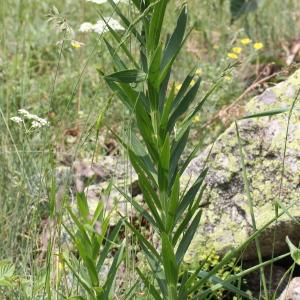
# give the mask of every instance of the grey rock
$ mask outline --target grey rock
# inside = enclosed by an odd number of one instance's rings
[[[289,208],[289,212],[296,220],[300,221],[300,115],[297,103],[290,122],[283,180],[281,184],[283,165],[283,155],[287,126],[288,113],[267,117],[242,120],[238,122],[239,131],[242,141],[248,180],[253,203],[253,207],[257,229],[261,228],[275,217],[275,203],[279,198],[284,205]],[[242,175],[241,160],[236,132],[235,124],[232,124],[214,143],[208,163],[209,170],[206,180],[207,187],[203,196],[203,202],[209,203],[203,210],[202,220],[185,258],[186,262],[196,262],[204,251],[213,248],[221,255],[245,242],[254,231],[251,217],[249,200],[246,194]],[[287,80],[265,91],[262,95],[255,97],[245,105],[245,114],[251,114],[291,106],[300,87],[300,69]],[[285,214],[269,226],[260,237],[261,249],[263,256],[271,256],[274,233],[275,228],[275,254],[280,254],[288,249],[284,239],[287,234],[297,245],[300,239],[300,227]],[[200,174],[211,147],[211,145],[190,163],[184,177],[194,179]],[[256,259],[257,253],[253,242],[245,251],[243,255],[244,259],[249,260]]]
[[[291,280],[291,281],[287,286],[278,299],[279,300],[300,300],[300,277],[296,277]]]

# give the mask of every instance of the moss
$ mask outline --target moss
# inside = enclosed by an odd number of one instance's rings
[[[258,229],[274,217],[274,204],[280,195],[286,206],[292,205],[290,212],[296,218],[300,217],[299,201],[300,191],[300,174],[296,171],[300,170],[300,126],[299,122],[300,116],[299,111],[295,111],[291,120],[287,149],[287,155],[285,165],[285,175],[282,185],[282,191],[279,190],[281,180],[282,160],[287,124],[287,114],[282,114],[271,117],[266,117],[242,121],[239,122],[240,133],[243,140],[247,171],[253,200],[257,225]],[[244,186],[241,171],[239,152],[235,135],[234,123],[219,137],[211,154],[212,160],[209,164],[209,171],[206,179],[207,187],[203,197],[211,202],[209,207],[204,209],[201,223],[185,259],[190,262],[199,260],[199,255],[212,247],[216,249],[218,254],[222,254],[246,241],[252,231],[248,200],[244,192]],[[291,105],[300,86],[300,69],[286,81],[281,83],[249,101],[245,109],[247,114],[271,110],[279,107]],[[280,252],[285,246],[284,236],[288,234],[300,236],[300,231],[296,224],[291,222],[289,216],[284,215],[277,224],[281,241],[276,241],[276,251]],[[268,235],[262,239],[262,247],[265,254],[272,250],[270,246],[270,233],[274,228],[274,223],[268,230]],[[250,258],[256,255],[252,248],[244,256]],[[192,175],[197,176],[197,168],[192,164]]]

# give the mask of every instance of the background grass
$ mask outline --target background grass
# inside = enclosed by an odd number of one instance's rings
[[[94,130],[90,130],[107,100],[111,95],[104,83],[99,78],[96,68],[100,67],[103,71],[110,70],[109,59],[101,39],[94,34],[83,34],[78,32],[80,24],[85,21],[97,22],[99,14],[112,15],[112,11],[104,5],[100,6],[84,1],[25,0],[8,0],[0,2],[0,197],[0,259],[9,259],[16,263],[19,273],[28,275],[37,274],[40,267],[46,264],[39,256],[42,245],[41,236],[49,211],[49,200],[56,166],[73,160],[92,156],[96,148]],[[286,54],[285,50],[297,36],[300,28],[299,19],[300,3],[296,0],[263,0],[258,10],[232,24],[229,9],[229,1],[219,0],[188,0],[190,15],[189,24],[195,28],[176,65],[173,81],[181,81],[183,75],[196,63],[202,71],[203,81],[201,93],[205,93],[217,78],[228,62],[227,55],[233,45],[237,45],[239,39],[248,36],[253,40],[264,43],[264,48],[257,54],[250,47],[244,50],[243,58],[240,66],[234,69],[230,77],[212,97],[195,123],[193,134],[195,143],[202,138],[204,145],[212,141],[218,133],[226,127],[226,123],[216,116],[220,109],[235,100],[257,78],[258,62],[260,66],[273,62],[280,68],[285,67]],[[21,108],[25,108],[31,112],[50,120],[51,126],[33,134],[28,135],[9,120]],[[58,32],[53,24],[47,22],[49,10],[55,5],[75,32],[74,39],[86,44],[80,49],[73,49],[69,41],[61,42],[64,38],[63,34]],[[123,107],[117,101],[113,100],[107,112],[106,124],[119,131],[126,126],[129,117]],[[181,2],[173,0],[167,18],[167,27],[172,28]],[[105,153],[104,142],[111,136],[103,129],[97,153]],[[131,11],[130,7],[125,9],[130,17]],[[279,76],[271,84],[284,78]],[[133,52],[137,45],[131,44]],[[231,121],[231,115],[224,117]],[[254,90],[250,94],[258,92]]]

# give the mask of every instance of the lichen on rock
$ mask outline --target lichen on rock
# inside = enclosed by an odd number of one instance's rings
[[[264,117],[239,121],[238,125],[244,152],[246,168],[253,200],[257,228],[260,228],[275,216],[274,205],[279,198],[286,207],[290,207],[289,212],[295,219],[300,219],[300,114],[296,106],[291,117],[288,133],[286,155],[284,162],[284,176],[281,184],[283,165],[283,155],[287,128],[288,112],[270,117]],[[241,245],[253,232],[248,199],[245,192],[235,124],[232,124],[216,141],[212,149],[208,163],[209,169],[206,180],[207,187],[204,193],[204,202],[210,203],[203,210],[202,221],[185,258],[186,262],[193,262],[199,258],[203,252],[210,248],[216,249],[219,254],[224,254],[229,250]],[[291,106],[300,88],[300,69],[287,80],[267,90],[261,95],[255,97],[245,105],[245,114],[252,114]],[[300,239],[300,227],[285,213],[279,220],[271,225],[260,237],[260,240],[263,256],[271,256],[274,228],[276,228],[275,255],[286,250],[285,236],[288,235],[298,243]],[[201,171],[211,147],[210,145],[202,153],[191,162],[185,175],[195,178]],[[253,244],[244,251],[244,259],[253,259],[257,255]]]

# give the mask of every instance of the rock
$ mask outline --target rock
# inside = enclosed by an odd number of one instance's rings
[[[103,201],[105,210],[110,216],[110,226],[115,225],[119,220],[121,215],[125,216],[126,215],[130,217],[136,216],[137,212],[135,210],[131,205],[118,190],[114,186],[110,186],[110,182],[102,182],[102,183],[91,185],[86,187],[84,191],[87,197],[90,211],[92,215],[95,211],[99,202],[99,201]],[[136,197],[135,196],[135,200],[142,204],[142,196],[140,195]],[[122,189],[122,182],[116,183],[115,181],[115,185]]]
[[[106,177],[107,179],[107,175],[102,166],[93,162],[89,162],[89,161],[84,160],[82,161],[76,161],[73,166],[74,172],[76,191],[81,192],[84,190],[85,186],[88,182],[99,182],[105,180]]]
[[[135,210],[131,206],[130,204],[117,189],[117,187],[128,192],[128,196],[131,193],[134,197],[140,194],[138,190],[139,188],[137,184],[137,176],[133,169],[128,161],[116,156],[102,156],[92,161],[88,159],[74,162],[73,167],[73,177],[75,186],[77,192],[85,192],[91,213],[93,214],[100,200],[104,203],[104,208],[110,215],[110,225],[112,226],[116,224],[120,217],[120,214],[132,216],[136,214]],[[130,184],[129,177],[133,183]],[[138,200],[141,201],[141,195]]]
[[[264,268],[264,273],[268,289],[269,295],[273,296],[274,294],[279,295],[284,289],[288,282],[288,277],[286,277],[282,280],[287,270],[283,267],[274,264],[272,267],[268,266]],[[263,293],[261,281],[260,270],[256,270],[256,271],[249,274],[245,276],[246,284],[246,290],[250,291],[252,296],[259,300]],[[242,265],[244,269],[252,266],[251,264]],[[257,265],[259,262],[254,263]]]
[[[291,280],[291,281],[287,286],[278,299],[279,300],[300,300],[300,277],[296,277]]]
[[[288,113],[280,114],[275,116],[243,120],[238,122],[239,130],[242,141],[246,167],[253,201],[257,228],[260,228],[275,216],[274,204],[279,197],[286,207],[290,206],[289,213],[296,219],[300,221],[300,112],[295,108],[290,122],[282,187],[280,191],[283,155],[287,124]],[[203,201],[209,203],[203,210],[202,220],[185,258],[186,262],[196,262],[203,251],[213,248],[221,255],[243,243],[253,232],[249,202],[245,192],[237,137],[234,123],[218,139],[213,146],[208,164],[209,170],[206,180],[207,187],[203,196]],[[300,87],[300,69],[287,80],[265,91],[262,95],[255,97],[246,104],[245,109],[246,114],[252,114],[288,106],[292,104]],[[273,231],[276,227],[275,254],[280,254],[288,249],[284,239],[287,234],[297,245],[300,238],[300,227],[285,214],[275,223],[271,224],[260,237],[261,250],[264,257],[272,256]],[[211,147],[210,145],[197,157],[188,166],[185,176],[195,178],[200,174]],[[243,258],[249,260],[256,258],[256,247],[252,244],[244,251]]]

